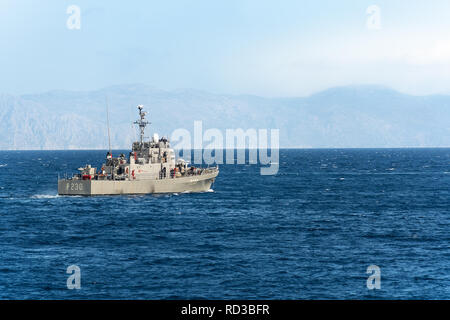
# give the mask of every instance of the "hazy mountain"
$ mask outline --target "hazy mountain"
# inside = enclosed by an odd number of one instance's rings
[[[113,148],[128,148],[137,135],[132,123],[137,117],[136,105],[143,104],[149,112],[149,118],[152,123],[149,133],[155,131],[167,136],[175,129],[184,128],[193,132],[193,120],[203,120],[203,129],[218,128],[225,134],[225,129],[280,128],[280,146],[285,147],[417,147],[450,146],[450,96],[437,95],[427,96],[413,96],[399,93],[388,88],[373,86],[340,87],[327,90],[305,98],[265,98],[254,96],[219,95],[193,90],[163,91],[144,85],[111,86],[102,90],[86,92],[54,91],[40,94],[18,96],[0,95],[0,149],[107,149],[106,108],[105,98],[108,97]]]

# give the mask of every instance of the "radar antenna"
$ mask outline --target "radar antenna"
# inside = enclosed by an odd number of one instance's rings
[[[143,111],[143,105],[138,105],[137,108],[139,109],[139,113],[140,119],[134,122],[134,124],[136,124],[139,126],[140,130],[140,143],[142,146],[144,141],[145,127],[151,122],[146,121],[145,118],[147,112]]]

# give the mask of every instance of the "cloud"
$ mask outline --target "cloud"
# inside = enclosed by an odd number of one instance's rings
[[[378,32],[363,31],[359,33],[310,37],[289,36],[269,39],[259,43],[252,43],[232,56],[226,58],[224,64],[224,75],[235,88],[242,87],[254,94],[285,95],[305,95],[333,86],[361,83],[379,83],[412,93],[423,93],[450,92],[450,33],[437,33],[433,30],[414,32],[414,30],[402,31],[382,30]],[[445,85],[441,83],[436,85],[440,81],[445,81]],[[418,89],[420,92],[411,92]]]

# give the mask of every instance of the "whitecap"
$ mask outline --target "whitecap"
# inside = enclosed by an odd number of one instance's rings
[[[54,195],[46,194],[36,194],[38,195],[34,195],[30,198],[37,199],[49,199],[58,198],[59,196],[58,194]]]
[[[0,167],[5,167],[9,164],[0,164]]]

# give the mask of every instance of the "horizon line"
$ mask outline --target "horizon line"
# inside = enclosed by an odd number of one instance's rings
[[[387,149],[450,149],[450,146],[407,146],[403,147],[281,147],[277,150],[364,150]],[[0,152],[21,151],[84,151],[110,151],[106,148],[91,149],[87,148],[88,149],[0,149]],[[223,148],[222,150],[259,150],[262,148],[237,148],[231,149]],[[113,151],[119,151],[130,150],[123,148],[116,149],[110,149]],[[216,150],[214,149],[187,149],[192,151],[199,150]],[[175,151],[179,151],[184,149],[174,149]],[[269,147],[268,150],[272,150]]]

